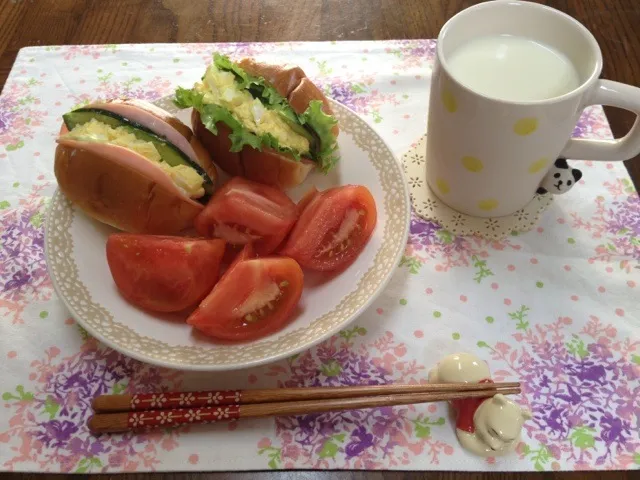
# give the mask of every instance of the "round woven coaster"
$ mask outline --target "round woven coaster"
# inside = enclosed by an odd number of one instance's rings
[[[426,180],[426,133],[419,140],[413,147],[402,156],[402,161],[409,187],[412,204],[416,214],[425,219],[437,222],[445,229],[456,235],[474,235],[494,240],[499,240],[515,232],[525,232],[531,230],[536,224],[541,215],[554,200],[551,194],[535,195],[531,201],[523,208],[510,215],[498,217],[483,218],[470,216],[459,212],[442,203],[430,188]]]

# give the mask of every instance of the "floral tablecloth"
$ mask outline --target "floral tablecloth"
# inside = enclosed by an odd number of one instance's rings
[[[52,168],[54,141],[62,113],[92,99],[127,95],[152,100],[171,93],[177,85],[190,85],[202,74],[213,50],[299,64],[329,95],[358,112],[379,131],[400,157],[425,130],[429,80],[435,44],[432,40],[340,43],[121,45],[40,47],[21,50],[0,98],[0,408],[0,469],[56,472],[108,472],[162,470],[225,470],[311,468],[482,470],[637,469],[639,464],[640,365],[640,200],[622,164],[583,163],[584,184],[557,198],[534,231],[497,242],[453,236],[432,223],[413,217],[407,249],[388,288],[365,313],[344,331],[312,350],[285,361],[233,374],[197,374],[166,370],[139,363],[98,343],[77,325],[55,295],[43,257],[43,220],[55,183]],[[534,411],[516,451],[507,457],[484,459],[467,454],[457,443],[446,404],[437,404],[234,422],[136,435],[90,436],[85,426],[93,395],[111,392],[227,387],[239,388],[422,381],[440,356],[457,351],[472,351],[489,362],[497,380],[521,380],[526,388],[517,401]],[[600,107],[586,111],[574,134],[585,137],[610,137],[610,131]]]

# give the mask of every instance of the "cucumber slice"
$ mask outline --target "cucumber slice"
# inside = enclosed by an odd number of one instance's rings
[[[108,125],[114,128],[122,127],[135,136],[139,140],[150,142],[155,146],[163,161],[171,166],[184,165],[188,166],[194,169],[204,180],[203,186],[205,190],[205,196],[200,201],[210,196],[213,192],[213,183],[204,170],[200,165],[196,163],[187,155],[163,137],[158,135],[149,129],[135,122],[129,120],[117,114],[106,110],[91,108],[80,108],[63,115],[63,120],[70,131],[75,127],[88,122],[92,119]]]

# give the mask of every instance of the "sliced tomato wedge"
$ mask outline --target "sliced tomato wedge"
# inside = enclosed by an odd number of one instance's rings
[[[106,250],[108,264],[115,283],[122,296],[131,303],[143,309],[158,312],[177,312],[196,305],[210,292],[218,279],[219,267],[225,248],[225,242],[221,240],[198,239],[181,237],[148,235],[124,233],[117,233],[109,236],[107,241]]]
[[[222,275],[221,280],[225,276],[238,264],[243,261],[251,259],[256,258],[256,254],[254,249],[252,243],[247,243],[239,253],[237,253],[227,268]]]
[[[241,177],[233,177],[215,193],[205,208],[195,219],[195,228],[201,236],[220,238],[235,246],[242,246],[251,242],[257,254],[266,255],[271,253],[279,246],[294,224],[297,217],[296,205],[281,191],[274,187],[247,180]]]
[[[320,193],[314,185],[310,190],[307,191],[297,204],[296,207],[298,218],[304,210],[307,205]]]
[[[282,257],[273,257],[245,260],[240,260],[227,271],[209,294],[186,321],[206,335],[216,339],[231,341],[251,340],[263,337],[280,329],[288,323],[300,298],[303,287],[303,271],[294,259]]]
[[[293,258],[302,266],[309,269],[321,271],[337,271],[348,267],[364,249],[375,227],[377,219],[377,212],[374,198],[365,186],[347,185],[330,189],[314,194],[308,194],[303,199],[304,207],[280,254]]]

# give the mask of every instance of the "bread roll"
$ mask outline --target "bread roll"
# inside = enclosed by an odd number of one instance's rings
[[[191,232],[195,217],[203,210],[204,206],[186,195],[159,166],[135,152],[124,147],[103,143],[73,140],[63,137],[68,130],[63,123],[55,152],[54,171],[60,189],[69,200],[90,217],[126,232],[165,235],[178,235]],[[178,119],[160,109],[145,102],[117,100],[103,104],[93,104],[84,108],[98,108],[112,111],[121,115],[128,112],[134,121],[166,138],[173,143],[180,143],[176,135],[190,146],[180,149],[189,157],[196,160],[215,184],[217,172],[209,154],[189,128]],[[123,112],[123,105],[129,110]]]
[[[90,217],[126,232],[165,235],[178,235],[192,228],[195,217],[203,210],[204,206],[162,183],[150,178],[147,174],[130,165],[116,161],[108,154],[97,155],[95,151],[83,148],[81,143],[73,146],[60,144],[56,147],[54,171],[59,187],[68,200]]]
[[[260,151],[246,145],[240,152],[230,152],[231,143],[228,137],[231,132],[223,122],[215,124],[219,134],[215,135],[204,126],[198,112],[194,109],[191,116],[193,132],[212,156],[215,163],[230,176],[242,176],[251,180],[287,189],[301,184],[315,167],[313,160],[303,158],[298,162],[292,157],[265,147]],[[245,58],[236,63],[250,75],[263,78],[268,82],[284,97],[288,100],[293,110],[298,114],[304,113],[313,99],[323,101],[323,111],[329,115],[334,115],[327,97],[307,77],[302,68],[266,64]],[[339,129],[337,125],[331,130],[334,135],[338,135]]]

